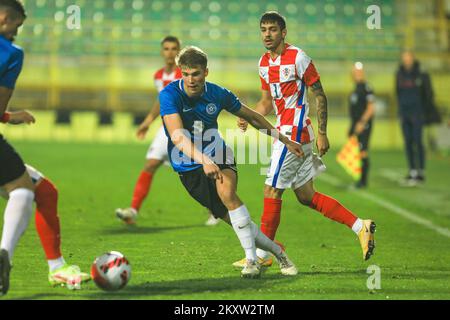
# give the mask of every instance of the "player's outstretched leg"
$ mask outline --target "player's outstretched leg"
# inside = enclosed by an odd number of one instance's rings
[[[263,213],[261,217],[261,232],[269,238],[269,239],[274,240],[278,228],[280,223],[282,202],[281,195],[282,197],[283,190],[275,190],[278,192],[275,194],[269,194],[265,193],[263,209]],[[257,251],[257,255],[263,265],[268,266],[272,266],[272,258],[268,252],[258,248]],[[277,244],[281,245],[280,243]]]
[[[264,192],[264,200],[263,213],[261,219],[261,232],[266,235],[269,239],[274,240],[275,238],[276,232],[280,223],[282,200],[281,198],[284,190],[274,188],[266,185]],[[257,254],[258,262],[265,267],[269,267],[273,264],[272,257],[269,252],[258,248],[256,252]],[[232,263],[234,267],[242,268],[245,262],[245,258]],[[281,243],[277,242],[279,245],[283,245]]]
[[[237,235],[246,254],[246,261],[241,272],[243,277],[260,277],[260,265],[257,260],[256,251],[256,247],[270,252],[274,254],[280,264],[282,274],[287,275],[292,275],[297,274],[297,270],[295,266],[289,259],[283,251],[281,247],[275,243],[261,232],[261,231],[251,219],[248,211],[246,207],[239,198],[236,193],[236,174],[230,170],[223,170],[223,183],[216,182],[219,197],[227,208],[231,224]]]
[[[315,191],[313,187],[312,179],[304,185],[298,188],[294,191],[300,203],[309,207],[321,213],[326,217],[332,220],[345,225],[353,230],[359,239],[363,253],[363,259],[368,260],[373,254],[375,247],[374,235],[376,226],[374,221],[370,220],[363,220],[354,215],[351,211],[346,208],[339,202],[333,198]]]
[[[260,266],[257,262],[256,253],[255,239],[250,215],[246,207],[236,194],[237,184],[237,176],[235,171],[231,169],[225,169],[222,171],[223,179],[216,182],[217,194],[221,201],[228,211],[228,215],[223,219],[228,222],[229,221],[237,236],[245,253],[246,261],[244,267],[241,272],[241,276],[247,278],[256,278],[260,277],[261,271]]]
[[[66,263],[61,252],[61,238],[59,217],[57,212],[58,198],[58,192],[56,188],[50,180],[43,178],[36,186],[35,192],[36,212],[36,217],[35,221],[37,230],[39,236],[48,262],[49,268],[48,280],[51,286],[59,285],[66,286],[70,289],[81,289],[81,283],[91,280],[89,274],[81,272],[78,266],[71,266]]]
[[[249,278],[255,278],[259,277],[261,272],[259,264],[257,263],[256,254],[255,238],[252,229],[252,222],[248,211],[245,205],[242,204],[237,208],[233,210],[229,210],[229,215],[232,226],[234,230],[240,241],[241,245],[244,250],[246,258],[246,262],[241,272],[242,277]]]

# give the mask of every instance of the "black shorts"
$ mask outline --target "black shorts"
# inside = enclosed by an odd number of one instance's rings
[[[0,134],[0,186],[2,186],[17,179],[23,175],[26,169],[23,161],[19,155],[9,143]]]
[[[209,209],[216,218],[224,218],[228,212],[228,210],[221,200],[217,192],[216,180],[207,177],[203,170],[203,166],[198,169],[186,172],[180,172],[179,175],[181,182],[190,195],[198,202],[205,207]],[[235,164],[221,164],[218,165],[221,170],[228,169],[235,171],[237,176],[237,169]]]

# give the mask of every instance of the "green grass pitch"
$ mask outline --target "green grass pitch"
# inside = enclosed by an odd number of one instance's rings
[[[324,159],[328,167],[327,175],[339,183],[330,184],[328,179],[318,179],[315,186],[322,192],[333,196],[362,217],[372,217],[377,223],[375,255],[367,262],[363,262],[359,243],[352,231],[297,203],[292,192],[287,191],[284,198],[281,222],[277,238],[285,244],[289,255],[299,268],[300,274],[293,278],[282,277],[276,264],[258,280],[241,280],[239,272],[230,265],[244,254],[232,229],[223,223],[213,227],[204,227],[207,211],[189,197],[171,168],[163,167],[155,177],[150,194],[141,211],[136,228],[123,225],[115,218],[114,208],[129,205],[132,189],[143,163],[147,146],[136,144],[80,144],[12,141],[14,145],[28,163],[34,166],[55,182],[60,192],[59,211],[62,228],[62,249],[67,261],[87,271],[95,257],[107,251],[116,250],[125,254],[132,264],[132,277],[128,286],[121,291],[113,293],[102,292],[92,281],[78,291],[70,291],[62,287],[51,288],[47,281],[47,264],[32,220],[16,251],[9,294],[1,299],[278,299],[450,299],[450,238],[420,224],[407,219],[379,204],[368,200],[358,191],[350,191],[345,188],[351,182],[335,161],[336,150],[332,150]],[[448,183],[450,175],[448,158],[429,157],[427,183],[421,187],[409,189],[401,188],[389,178],[396,174],[403,175],[405,162],[403,153],[399,151],[372,151],[371,187],[366,193],[418,216],[445,230],[450,229],[450,200],[448,196]],[[259,223],[262,206],[262,192],[264,180],[257,165],[239,165],[239,194],[248,207],[254,220]],[[377,265],[381,271],[381,290],[369,290],[366,285],[369,275],[365,272],[370,265]],[[2,212],[6,201],[0,201]]]

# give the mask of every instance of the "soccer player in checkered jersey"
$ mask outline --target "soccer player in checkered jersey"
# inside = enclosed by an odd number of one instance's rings
[[[81,273],[79,266],[67,264],[62,254],[61,247],[61,238],[60,223],[58,215],[58,191],[53,182],[34,168],[25,163],[26,170],[33,182],[35,195],[34,200],[36,204],[35,217],[35,225],[48,263],[49,271],[48,278],[50,285],[55,286],[57,285],[66,286],[70,289],[80,289],[82,283],[90,280],[90,275],[86,273]],[[0,188],[0,195],[7,199],[8,195],[4,189]]]
[[[362,248],[364,260],[368,260],[373,253],[375,243],[374,239],[375,223],[371,220],[361,220],[336,200],[315,190],[313,184],[313,178],[325,168],[322,162],[313,152],[314,133],[308,114],[307,89],[310,87],[316,99],[318,118],[318,135],[316,139],[316,145],[320,156],[325,155],[329,148],[327,133],[327,99],[321,84],[319,75],[310,57],[301,49],[285,42],[287,31],[285,18],[277,12],[271,11],[262,15],[260,22],[260,30],[264,46],[268,51],[261,58],[259,62],[259,71],[262,87],[262,99],[257,103],[256,111],[264,115],[271,113],[275,109],[277,120],[276,128],[283,134],[302,144],[304,154],[303,158],[294,157],[278,140],[274,142],[271,164],[265,181],[263,214],[261,220],[261,229],[269,238],[274,239],[279,224],[282,204],[282,196],[285,189],[292,188],[299,202],[319,212],[328,218],[345,225],[350,228],[358,235]],[[265,251],[258,250],[259,261],[266,265],[271,265],[272,260]],[[238,125],[242,130],[246,130],[248,124],[242,120],[238,120]],[[235,266],[243,266],[243,260],[234,263]]]
[[[164,162],[168,160],[167,147],[168,140],[165,134],[162,124],[147,152],[145,165],[139,176],[135,186],[130,208],[120,208],[116,209],[116,216],[127,224],[134,224],[141,207],[150,190],[153,178],[159,168]],[[158,93],[162,91],[164,87],[173,81],[181,78],[181,70],[176,66],[175,59],[180,50],[180,42],[178,38],[173,36],[166,36],[161,43],[161,54],[165,62],[165,66],[157,71],[154,75],[154,82]],[[137,129],[137,137],[141,140],[145,138],[151,124],[159,117],[160,109],[159,100],[156,99],[151,110]],[[206,225],[213,225],[218,223],[220,219],[216,219],[211,214]]]

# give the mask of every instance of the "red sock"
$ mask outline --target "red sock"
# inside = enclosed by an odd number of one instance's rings
[[[282,201],[281,199],[276,199],[264,198],[264,205],[263,214],[261,218],[261,230],[266,236],[272,240],[274,240],[276,232],[280,222],[281,209]]]
[[[343,206],[336,200],[326,195],[316,192],[313,197],[310,207],[320,212],[330,219],[335,221],[347,225],[350,229],[357,219],[350,211]]]
[[[139,211],[140,208],[150,189],[151,184],[152,182],[153,174],[145,171],[142,171],[137,181],[134,191],[132,200],[131,207]]]
[[[35,222],[38,234],[40,238],[47,260],[51,260],[59,258],[62,256],[60,247],[61,243],[60,227],[59,218],[57,212],[58,192],[55,186],[47,179],[43,179],[35,190],[36,214]]]

